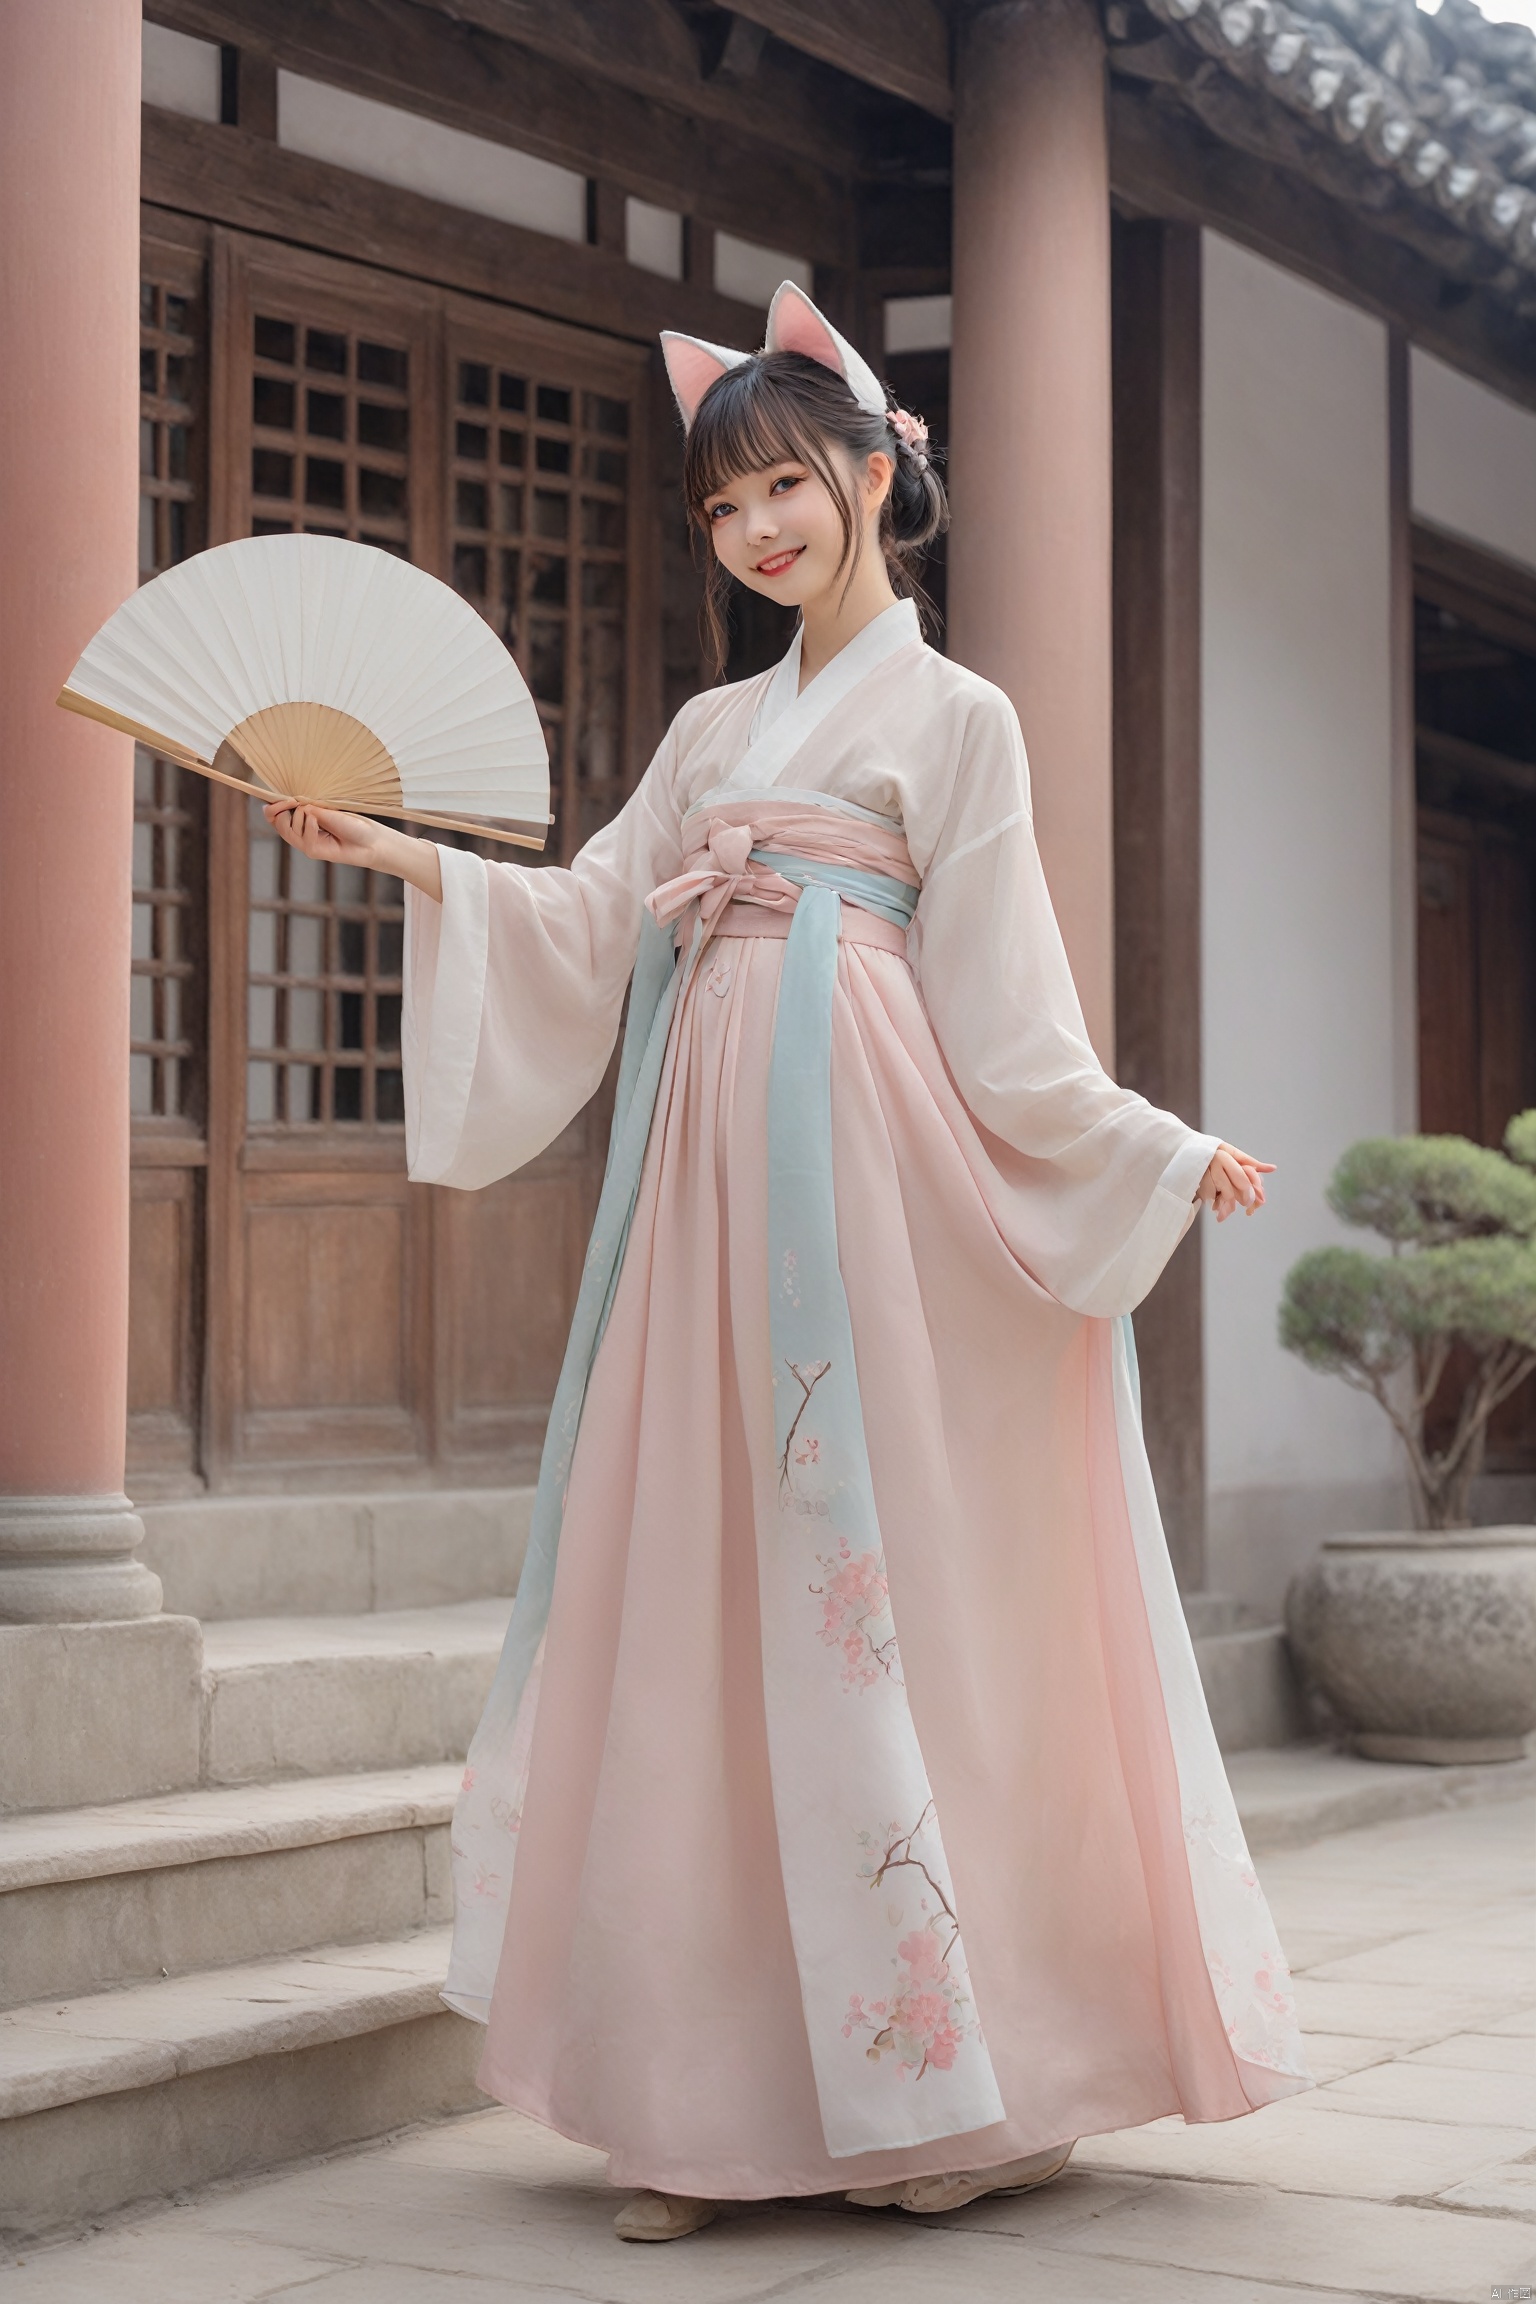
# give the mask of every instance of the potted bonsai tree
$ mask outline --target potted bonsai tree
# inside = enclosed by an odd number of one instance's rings
[[[1404,1447],[1419,1532],[1337,1536],[1290,1589],[1286,1620],[1298,1658],[1359,1751],[1371,1757],[1441,1762],[1518,1758],[1536,1721],[1536,1527],[1469,1528],[1472,1486],[1483,1465],[1490,1419],[1536,1366],[1536,1110],[1511,1121],[1502,1154],[1453,1136],[1366,1140],[1345,1152],[1330,1183],[1328,1203],[1345,1222],[1373,1230],[1389,1244],[1385,1255],[1335,1245],[1304,1255],[1287,1277],[1280,1315],[1281,1341],[1311,1366],[1366,1391],[1388,1416]]]

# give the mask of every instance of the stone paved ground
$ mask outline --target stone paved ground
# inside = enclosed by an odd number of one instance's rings
[[[1266,2304],[1536,2297],[1536,1933],[1531,1802],[1523,1799],[1378,1825],[1266,1858],[1261,1868],[1298,1981],[1320,2089],[1228,2127],[1186,2130],[1175,2121],[1082,2144],[1067,2176],[1034,2198],[981,2203],[938,2225],[819,2202],[735,2213],[702,2234],[665,2248],[624,2247],[613,2239],[601,2157],[497,2110],[135,2216],[90,2236],[0,2261],[2,2304],[240,2304],[279,2297],[314,2304],[726,2304],[799,2297],[826,2304]]]

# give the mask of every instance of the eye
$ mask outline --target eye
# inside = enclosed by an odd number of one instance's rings
[[[798,473],[783,475],[776,479],[771,488],[770,494],[775,495],[794,488],[800,484],[804,476]]]
[[[728,501],[721,501],[707,506],[707,518],[712,523],[729,516],[735,511],[736,507]]]

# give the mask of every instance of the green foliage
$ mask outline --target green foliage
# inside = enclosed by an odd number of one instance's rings
[[[1313,1250],[1299,1260],[1285,1280],[1279,1333],[1283,1346],[1323,1373],[1354,1372],[1383,1379],[1406,1365],[1416,1347],[1442,1340],[1479,1344],[1509,1342],[1536,1354],[1536,1245],[1506,1237],[1464,1241],[1424,1250],[1410,1258],[1382,1258],[1341,1246]]]
[[[1319,1372],[1367,1371],[1384,1379],[1405,1364],[1411,1351],[1409,1264],[1334,1245],[1309,1252],[1293,1267],[1285,1282],[1280,1315],[1280,1341]]]
[[[1350,1148],[1338,1162],[1327,1193],[1330,1206],[1347,1223],[1374,1229],[1395,1245],[1427,1245],[1495,1234],[1536,1235],[1536,1177],[1501,1154],[1456,1136],[1367,1139]],[[1536,1155],[1536,1111],[1511,1123],[1511,1133],[1530,1120],[1532,1151]]]
[[[1280,1341],[1316,1371],[1336,1374],[1376,1398],[1404,1441],[1428,1526],[1465,1525],[1472,1481],[1482,1464],[1488,1418],[1536,1366],[1536,1109],[1516,1116],[1506,1133],[1507,1156],[1457,1137],[1373,1138],[1349,1148],[1337,1165],[1326,1196],[1343,1221],[1373,1229],[1392,1245],[1389,1257],[1340,1246],[1317,1249],[1299,1259],[1286,1279],[1280,1311]],[[1447,1438],[1435,1448],[1426,1440],[1425,1419],[1432,1402]],[[1438,1400],[1448,1365],[1455,1369],[1460,1398]]]
[[[1413,1287],[1412,1327],[1419,1340],[1453,1337],[1473,1347],[1507,1343],[1536,1355],[1536,1244],[1505,1237],[1470,1240],[1424,1251],[1402,1265]]]
[[[1505,1132],[1504,1145],[1509,1157],[1527,1169],[1536,1168],[1536,1110],[1528,1110],[1512,1118]]]

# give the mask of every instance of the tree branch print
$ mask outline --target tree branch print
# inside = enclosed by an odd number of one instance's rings
[[[800,1404],[790,1425],[780,1459],[780,1493],[794,1494],[794,1483],[791,1465],[791,1453],[801,1424],[816,1388],[830,1370],[832,1362],[824,1361],[799,1364],[787,1360],[786,1365],[802,1393]]]

